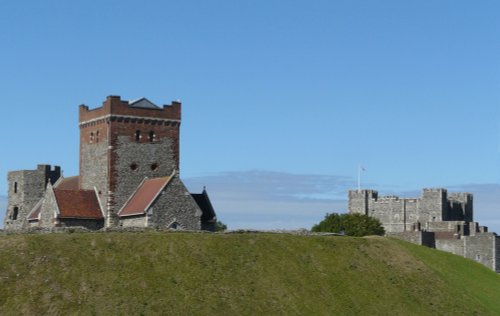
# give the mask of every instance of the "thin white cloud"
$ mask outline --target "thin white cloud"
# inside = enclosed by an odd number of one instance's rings
[[[228,172],[199,177],[185,179],[186,184],[194,192],[199,191],[206,186],[219,218],[232,229],[240,228],[263,229],[285,229],[308,228],[322,219],[327,212],[345,212],[347,208],[347,194],[348,190],[356,187],[355,179],[342,176],[306,174],[295,174],[267,171],[246,171],[244,172]],[[500,232],[500,184],[466,184],[445,187],[451,192],[469,192],[474,194],[474,219],[484,226],[488,226],[490,231]],[[422,194],[420,190],[403,191],[392,188],[389,192],[378,191],[382,194],[393,194],[405,197],[418,197]],[[370,187],[377,188],[377,184]]]
[[[201,177],[196,177],[185,179],[187,186],[195,192],[206,186],[219,218],[232,229],[244,228],[255,229],[286,229],[309,228],[314,224],[319,222],[327,212],[345,212],[347,208],[346,198],[348,189],[352,188],[355,184],[351,178],[340,176],[305,174],[300,175],[287,173],[266,171],[246,171],[244,172],[228,172]]]

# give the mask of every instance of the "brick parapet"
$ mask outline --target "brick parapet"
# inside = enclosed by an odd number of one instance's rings
[[[94,109],[89,109],[89,107],[85,105],[80,105],[79,110],[79,120],[80,124],[102,118],[115,116],[120,118],[120,116],[131,119],[135,117],[163,120],[168,120],[181,121],[181,103],[177,101],[173,101],[170,105],[165,105],[161,108],[156,109],[152,108],[147,108],[131,107],[130,101],[121,100],[120,96],[108,96],[106,100],[104,101],[102,106]]]

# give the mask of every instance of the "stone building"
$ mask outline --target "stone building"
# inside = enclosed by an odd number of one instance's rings
[[[156,227],[195,230],[211,230],[215,228],[216,217],[215,212],[205,190],[200,194],[190,194],[179,177],[179,145],[181,114],[181,102],[175,102],[160,108],[145,98],[134,101],[124,101],[118,96],[109,96],[100,108],[90,109],[83,104],[79,108],[80,146],[80,176],[64,178],[58,166],[39,165],[36,170],[13,171],[8,173],[9,191],[9,199],[5,227],[8,231],[34,227],[62,227],[81,226],[91,229],[118,227]]]
[[[377,191],[371,190],[355,190],[349,191],[349,212],[365,214],[379,219],[386,231],[386,235],[450,252],[482,263],[495,271],[500,273],[500,237],[493,233],[488,232],[487,227],[481,226],[473,220],[473,195],[468,193],[449,193],[444,189],[423,189],[421,198],[400,198],[396,196],[389,196],[379,197]]]

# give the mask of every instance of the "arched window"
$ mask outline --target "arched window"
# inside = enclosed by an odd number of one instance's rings
[[[176,230],[181,228],[179,224],[180,223],[174,222],[170,224],[168,228],[170,229],[174,229]]]
[[[150,131],[149,134],[149,141],[152,142],[155,140],[155,135],[154,131]]]
[[[135,141],[138,142],[139,142],[141,138],[141,134],[140,130],[137,130],[135,133]]]
[[[12,218],[13,220],[17,220],[18,216],[19,209],[18,207],[14,207],[13,212]]]
[[[100,142],[99,141],[100,132],[98,130],[96,133],[96,143]]]
[[[18,183],[16,182],[14,182],[14,193],[17,193],[18,191]]]

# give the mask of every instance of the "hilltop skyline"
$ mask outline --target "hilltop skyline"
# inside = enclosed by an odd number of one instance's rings
[[[61,165],[66,176],[78,175],[78,145],[77,106],[83,103],[92,108],[100,106],[107,95],[120,95],[125,99],[147,98],[159,105],[180,99],[184,105],[181,131],[181,175],[191,190],[198,191],[206,184],[220,219],[232,228],[308,228],[327,212],[346,211],[347,189],[355,189],[358,165],[364,166],[363,187],[376,189],[382,194],[418,195],[422,187],[443,187],[453,191],[469,191],[475,194],[475,218],[500,234],[500,123],[498,106],[500,102],[499,22],[496,16],[500,6],[496,1],[420,3],[345,1],[218,1],[214,3],[187,1],[180,3],[117,1],[103,1],[98,3],[53,1],[49,3],[3,1],[0,5],[1,36],[4,48],[0,53],[3,110],[1,147],[5,149],[0,166],[0,194],[7,195],[7,170],[32,169],[40,162]]]

